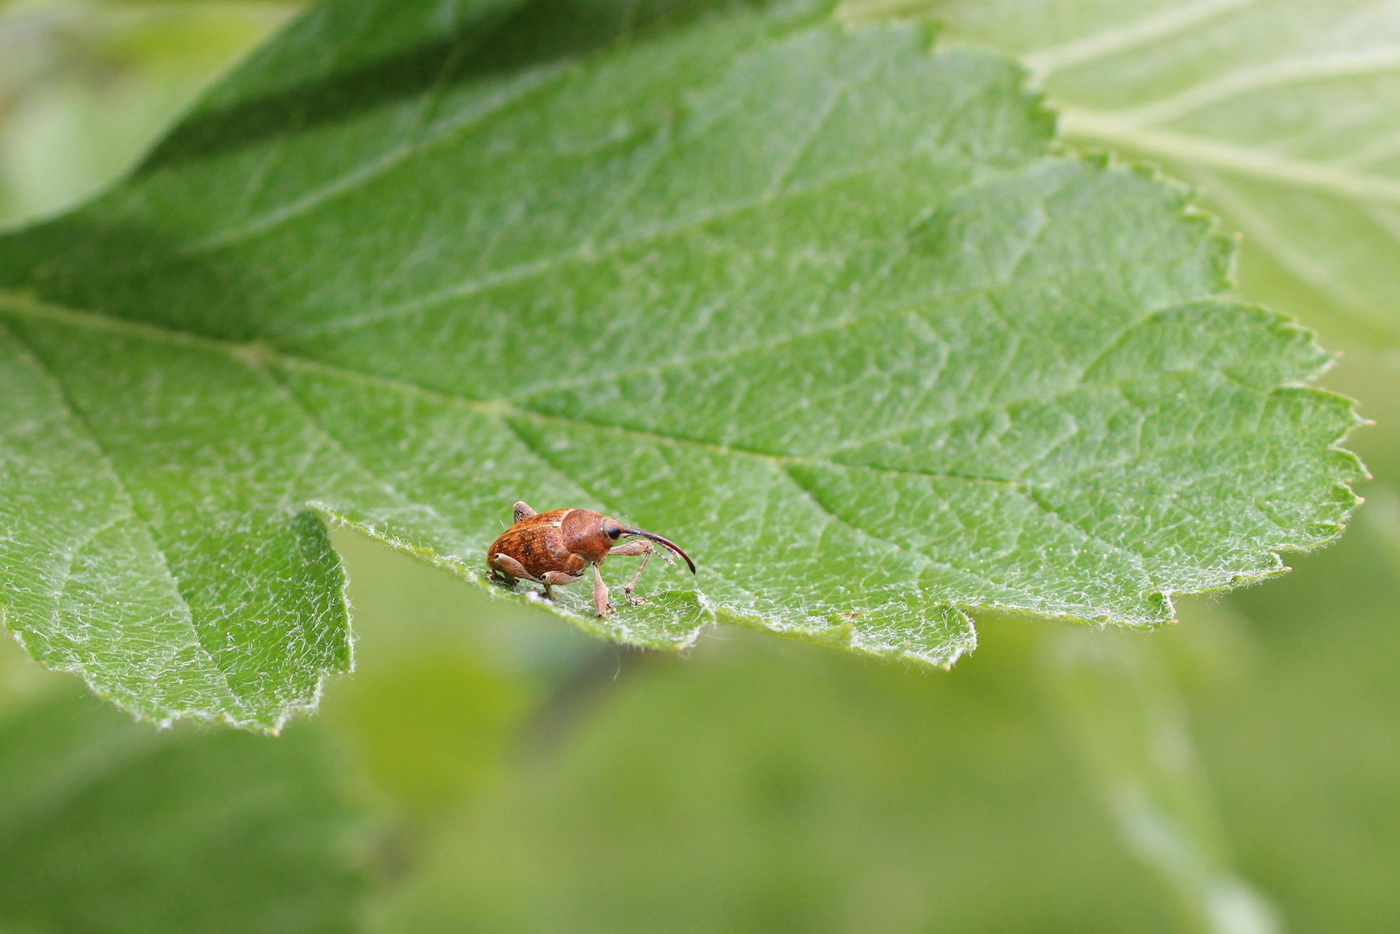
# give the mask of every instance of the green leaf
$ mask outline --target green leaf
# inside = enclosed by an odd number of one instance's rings
[[[1063,113],[1061,127],[1072,142],[1139,156],[1202,188],[1204,204],[1245,235],[1239,275],[1245,293],[1358,344],[1400,342],[1400,266],[1395,260],[1400,241],[1400,15],[1392,5],[1372,2],[1314,3],[1307,0],[1198,0],[1184,5],[1166,0],[1123,0],[1089,5],[1065,2],[1026,4],[1011,0],[930,0],[911,4],[947,22],[950,40],[986,45],[1024,58]]]
[[[340,932],[353,930],[365,876],[357,866],[357,820],[330,778],[330,752],[311,736],[300,734],[281,743],[234,733],[159,733],[87,698],[63,698],[9,714],[0,733],[0,928],[17,931],[152,932]]]
[[[1149,628],[1172,620],[1171,593],[1215,590],[1281,572],[1277,549],[1311,547],[1336,536],[1352,505],[1359,463],[1332,445],[1356,422],[1348,401],[1304,387],[1329,361],[1308,335],[1276,316],[1219,299],[1230,250],[1176,188],[1139,172],[1056,154],[1051,123],[1011,62],[984,53],[936,50],[920,24],[838,27],[807,5],[475,3],[446,19],[438,4],[358,1],[318,6],[205,100],[126,183],[82,211],[0,241],[0,377],[4,383],[0,574],[7,623],[37,659],[83,675],[100,692],[146,717],[192,716],[270,728],[314,700],[321,677],[349,665],[343,578],[315,511],[482,583],[485,548],[508,523],[512,502],[596,508],[672,537],[700,561],[698,577],[655,568],[641,589],[651,602],[596,620],[582,592],[549,608],[587,630],[637,646],[684,647],[709,620],[735,622],[877,655],[946,665],[975,644],[969,612],[986,607]]]

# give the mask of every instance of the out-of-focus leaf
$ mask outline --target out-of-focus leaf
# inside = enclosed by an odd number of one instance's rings
[[[1281,929],[1269,899],[1234,870],[1189,731],[1186,707],[1161,652],[1162,644],[1136,638],[1126,633],[1102,634],[1062,629],[1045,633],[1041,680],[1093,782],[1098,785],[1126,848],[1156,872],[1176,897],[1182,912],[1182,929],[1239,934],[1273,934]]]
[[[742,632],[687,661],[682,678],[662,656],[614,681],[609,670],[598,677],[587,716],[522,758],[463,814],[444,817],[418,871],[376,897],[376,932],[438,931],[503,933],[566,930],[579,934],[637,934],[659,931],[767,934],[781,930],[914,934],[931,931],[1038,932],[1078,928],[1085,918],[1095,932],[1173,931],[1173,904],[1148,873],[1120,849],[1102,809],[1084,787],[1037,693],[1026,623],[990,623],[986,648],[949,678],[916,677],[904,667],[848,664],[806,647],[765,644]]]
[[[1239,277],[1244,293],[1354,343],[1400,341],[1400,132],[1400,8],[1383,0],[1318,3],[1307,0],[1117,0],[1026,4],[1008,0],[929,0],[897,5],[927,12],[948,23],[950,39],[1004,50],[1025,59],[1062,112],[1062,128],[1071,141],[1141,157],[1202,188],[1204,203],[1244,234]],[[855,3],[852,9],[869,11],[888,4]]]
[[[202,102],[128,182],[80,212],[0,241],[0,520],[0,595],[9,625],[39,660],[84,675],[100,692],[149,717],[191,716],[269,728],[313,701],[322,676],[349,665],[343,578],[317,511],[476,581],[514,501],[601,509],[672,537],[700,559],[701,576],[651,574],[647,604],[594,620],[585,594],[568,594],[553,610],[589,631],[641,646],[686,646],[709,619],[728,620],[876,655],[946,665],[975,643],[968,610],[992,608],[1150,628],[1172,619],[1171,593],[1215,590],[1281,572],[1278,549],[1311,547],[1336,536],[1352,505],[1358,462],[1333,446],[1356,421],[1347,401],[1306,387],[1329,359],[1306,334],[1274,315],[1219,299],[1230,250],[1176,189],[1143,173],[1055,154],[1050,121],[1007,60],[971,51],[933,51],[921,25],[834,26],[812,5],[468,3],[447,17],[437,3],[358,0],[319,6]]]
[[[186,108],[199,89],[228,67],[230,62],[287,20],[295,5],[281,0],[207,3],[149,2],[117,3],[94,0],[58,0],[54,2],[0,4],[0,226],[10,226],[81,202],[128,169],[161,129]]]
[[[20,931],[144,932],[286,932],[327,934],[352,930],[362,889],[360,821],[337,792],[328,751],[309,734],[278,742],[236,733],[159,733],[86,698],[72,697],[9,713],[0,733],[0,929]]]
[[[1373,511],[1368,501],[1341,547],[1299,560],[1299,571],[1272,587],[1247,589],[1230,596],[1229,605],[1246,615],[1259,658],[1253,677],[1241,678],[1227,696],[1193,710],[1193,735],[1206,760],[1237,866],[1281,907],[1286,931],[1326,931],[1339,925],[1360,931],[1400,930],[1400,907],[1390,881],[1400,875],[1400,788],[1392,779],[1400,770],[1400,746],[1393,727],[1400,718],[1400,693],[1393,670],[1400,648],[1395,609],[1400,603],[1400,576],[1383,537],[1396,516],[1384,508]]]

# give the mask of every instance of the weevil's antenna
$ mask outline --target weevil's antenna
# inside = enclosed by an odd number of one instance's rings
[[[678,546],[662,536],[643,530],[631,527],[622,526],[621,534],[639,536],[656,542],[666,547],[683,559],[689,567],[692,573],[696,573],[696,566],[690,557]]]

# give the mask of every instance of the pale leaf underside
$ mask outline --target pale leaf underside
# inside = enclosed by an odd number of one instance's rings
[[[1150,162],[1201,189],[1204,204],[1244,235],[1239,282],[1245,293],[1365,348],[1400,342],[1400,265],[1393,260],[1400,245],[1400,9],[1386,0],[1190,0],[1124,0],[1086,5],[1067,0],[1031,5],[980,0],[915,1],[901,7],[926,10],[948,25],[948,38],[1021,55],[1063,114],[1062,129],[1076,145],[1108,149]]]

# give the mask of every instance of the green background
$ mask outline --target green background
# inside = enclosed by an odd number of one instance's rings
[[[335,536],[349,566],[358,639],[356,674],[329,682],[320,716],[295,721],[280,739],[141,727],[86,697],[78,680],[42,672],[8,639],[0,647],[0,853],[0,930],[750,931],[1383,931],[1400,929],[1400,689],[1391,671],[1400,653],[1399,596],[1400,357],[1309,297],[1305,307],[1283,307],[1260,264],[1245,287],[1319,330],[1323,344],[1347,351],[1324,385],[1355,396],[1376,424],[1351,440],[1375,476],[1348,535],[1323,553],[1288,556],[1293,575],[1221,598],[1182,600],[1179,626],[1154,634],[1092,632],[1048,622],[979,618],[980,648],[947,675],[883,664],[721,628],[682,658],[626,652],[591,641],[542,615],[504,612],[454,580],[344,531]],[[197,89],[293,10],[279,3],[11,4],[0,7],[0,220],[12,225],[82,199],[127,165]]]

